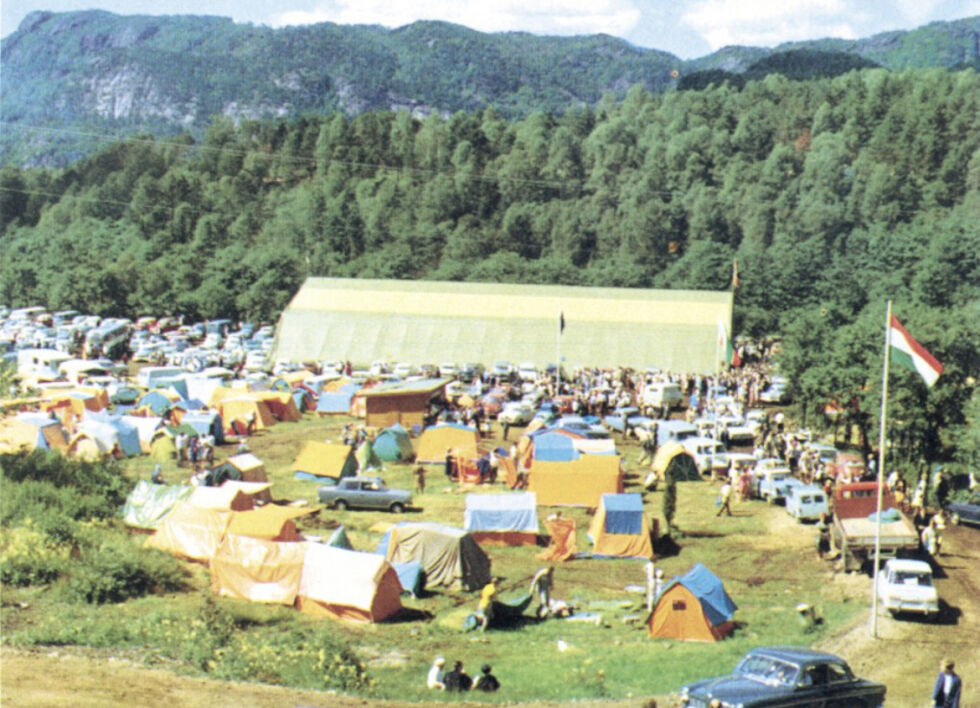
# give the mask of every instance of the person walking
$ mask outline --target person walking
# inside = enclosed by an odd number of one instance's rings
[[[419,464],[413,471],[413,475],[415,479],[415,491],[418,495],[424,493],[425,485],[425,477],[426,471],[423,465]]]
[[[940,671],[935,683],[932,695],[933,706],[937,708],[959,708],[962,691],[962,680],[954,671],[955,663],[951,658],[945,658],[940,665]]]
[[[733,488],[730,482],[726,481],[722,486],[720,492],[720,505],[716,516],[721,516],[723,512],[728,516],[732,516],[730,506]]]

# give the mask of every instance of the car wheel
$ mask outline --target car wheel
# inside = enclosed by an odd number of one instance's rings
[[[401,503],[396,502],[390,506],[390,510],[392,513],[401,514],[404,510],[405,506]]]
[[[341,511],[348,509],[348,504],[344,499],[339,499],[334,502],[334,508]]]

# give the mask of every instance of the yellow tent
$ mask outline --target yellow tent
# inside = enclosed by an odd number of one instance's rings
[[[695,461],[688,451],[678,442],[670,440],[659,448],[652,463],[652,468],[661,480],[666,479],[667,470],[670,470],[675,479],[679,481],[690,480],[699,480],[700,478]]]
[[[68,444],[67,451],[68,455],[84,461],[96,461],[101,460],[104,454],[94,437],[83,431],[81,431],[72,436]]]
[[[185,502],[176,506],[163,522],[157,531],[147,539],[145,546],[165,551],[181,557],[203,562],[208,562],[214,555],[225,534],[232,515],[230,510],[207,509]]]
[[[538,505],[548,506],[561,505],[595,508],[599,506],[601,495],[608,493],[623,493],[623,477],[620,467],[620,459],[618,455],[581,455],[578,459],[560,462],[554,461],[534,460],[530,469],[528,490],[536,493]]]
[[[253,397],[263,402],[275,419],[284,422],[295,422],[301,420],[301,414],[296,406],[295,400],[290,392],[267,391],[265,392],[249,394],[249,397]]]
[[[211,560],[211,585],[213,592],[221,596],[267,603],[294,605],[298,593],[305,553],[305,544],[272,541],[227,533]]]
[[[302,537],[296,527],[294,519],[311,514],[316,513],[317,508],[280,506],[273,504],[268,504],[256,509],[233,513],[227,533],[274,541],[286,542],[301,541]]]
[[[255,508],[252,496],[235,487],[206,487],[200,486],[195,488],[187,503],[199,508],[215,510],[240,511],[246,511]]]
[[[357,463],[351,447],[347,445],[336,443],[329,443],[309,440],[305,442],[292,467],[293,471],[310,474],[320,477],[330,477],[338,480],[343,477],[355,476],[357,471]]]
[[[226,465],[234,470],[243,482],[268,482],[268,477],[263,462],[252,453],[242,453],[228,458],[214,469],[218,470]],[[272,501],[269,485],[262,489],[250,493],[256,500],[264,503]]]
[[[642,496],[636,492],[627,494],[603,494],[599,505],[590,525],[589,536],[594,545],[593,553],[597,556],[618,557],[631,557],[649,559],[654,557],[651,539],[650,525],[644,513]]]
[[[225,398],[218,405],[221,416],[226,425],[235,420],[245,421],[254,418],[256,430],[264,429],[273,426],[276,421],[265,402],[261,400],[249,397],[239,397],[235,398]]]
[[[49,449],[67,450],[68,442],[61,426],[52,420],[49,424],[41,425],[31,421],[14,418],[8,418],[0,422],[0,453],[13,453],[24,450],[31,451],[38,448]]]
[[[647,621],[650,637],[674,639],[686,641],[718,641],[734,630],[733,614],[738,608],[728,595],[721,580],[702,564],[698,563],[683,576],[675,577],[661,592]]]
[[[424,429],[419,441],[417,455],[417,462],[434,464],[444,462],[447,454],[447,450],[452,450],[455,455],[463,459],[471,459],[479,457],[479,434],[475,428],[457,424],[441,424]]]

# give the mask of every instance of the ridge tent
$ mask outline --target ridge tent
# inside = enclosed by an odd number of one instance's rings
[[[390,462],[411,461],[415,455],[412,446],[407,430],[399,424],[395,424],[381,431],[374,440],[372,447],[379,459]]]
[[[380,622],[398,613],[402,608],[400,597],[402,588],[395,570],[383,556],[312,543],[304,543],[306,554],[299,585],[296,607],[302,612],[336,619],[366,622]]]
[[[533,444],[532,452],[534,460],[558,462],[566,462],[576,459],[580,456],[575,447],[575,438],[561,432],[543,430],[531,436]]]
[[[224,488],[237,490],[251,497],[255,498],[270,489],[272,485],[270,482],[254,482],[234,480],[228,479],[218,486]]]
[[[222,463],[213,468],[210,473],[210,478],[220,486],[226,480],[232,480],[244,482],[268,482],[268,477],[263,462],[252,453],[241,453],[228,458]],[[271,493],[267,487],[261,491],[254,494],[257,501],[268,502],[272,500]]]
[[[68,450],[68,442],[63,429],[59,421],[46,415],[36,414],[22,414],[14,418],[8,418],[0,422],[0,453],[15,453],[22,450],[31,451],[37,449],[46,450],[57,449],[63,451]]]
[[[230,521],[227,532],[231,534],[279,542],[295,542],[304,540],[295,523],[295,519],[314,513],[318,509],[307,507],[291,507],[269,504],[252,510],[235,512]]]
[[[464,530],[470,533],[478,543],[509,546],[524,545],[535,545],[539,531],[535,494],[531,492],[513,492],[497,494],[467,494],[465,499]]]
[[[98,441],[92,434],[83,430],[76,433],[70,438],[67,449],[67,454],[70,456],[80,460],[94,462],[102,459],[104,453]]]
[[[111,454],[117,445],[120,452],[128,457],[142,454],[138,431],[136,427],[122,420],[120,416],[96,413],[87,413],[85,417],[78,423],[77,430],[87,432],[97,442],[103,454]]]
[[[689,641],[717,641],[731,632],[734,628],[732,617],[737,607],[725,590],[721,580],[702,564],[697,562],[685,575],[673,578],[661,592],[647,621],[651,637],[668,638]]]
[[[268,428],[274,425],[276,421],[265,402],[256,398],[242,397],[239,391],[239,397],[229,398],[224,398],[217,406],[223,422],[230,426],[232,422],[237,420],[244,421],[252,419],[256,430]]]
[[[301,415],[292,396],[291,392],[266,391],[264,392],[253,394],[257,399],[264,403],[276,420],[283,422],[296,422],[301,420]]]
[[[374,452],[373,447],[370,440],[365,439],[356,450],[355,455],[359,473],[363,473],[372,468],[381,468],[381,461]]]
[[[293,605],[298,594],[306,550],[304,543],[278,542],[227,533],[210,561],[212,592],[220,596],[273,604]]]
[[[593,552],[595,556],[652,559],[654,555],[651,540],[650,526],[644,513],[642,496],[636,492],[625,494],[603,494],[599,505],[590,526],[589,536],[595,546]]]
[[[163,419],[159,417],[148,417],[128,415],[123,415],[122,420],[136,428],[141,450],[145,453],[150,453],[154,435],[163,423]]]
[[[152,530],[158,528],[175,507],[189,498],[195,488],[185,485],[165,485],[155,484],[145,480],[140,480],[128,496],[123,507],[123,521],[128,525],[135,528]]]
[[[338,443],[330,443],[310,440],[305,442],[292,467],[297,477],[312,475],[318,478],[331,478],[336,482],[342,478],[356,476],[357,472],[357,462],[350,446]]]
[[[334,414],[351,415],[352,399],[361,388],[359,384],[347,383],[333,388],[325,385],[318,394],[316,412],[321,415]]]
[[[219,413],[215,411],[188,411],[182,416],[181,423],[188,425],[194,429],[198,435],[213,435],[215,444],[225,444],[223,422]]]
[[[528,490],[536,493],[538,504],[544,506],[582,506],[592,508],[598,507],[602,493],[623,493],[623,475],[620,469],[620,459],[618,455],[582,455],[577,459],[566,462],[557,462],[534,460],[530,469]]]
[[[419,440],[418,449],[416,458],[418,462],[433,464],[445,462],[447,450],[451,449],[459,457],[466,459],[476,458],[480,455],[478,447],[479,441],[479,435],[476,428],[454,423],[443,423],[425,428]]]
[[[227,511],[246,511],[254,508],[254,503],[252,497],[237,487],[209,487],[199,486],[193,488],[193,492],[187,501],[189,505],[204,509]]]
[[[155,416],[166,416],[174,404],[180,400],[180,396],[176,391],[161,389],[154,389],[142,395],[136,403],[136,408],[147,408],[152,411]]]
[[[471,535],[459,528],[431,522],[402,522],[387,530],[376,551],[393,564],[414,561],[420,561],[428,586],[440,585],[463,588],[470,591],[480,589],[490,581],[490,560]]]
[[[658,449],[652,464],[652,469],[662,479],[667,479],[668,473],[677,481],[700,481],[701,479],[694,457],[677,441],[668,441]]]
[[[349,550],[354,550],[348,536],[344,525],[340,524],[331,535],[329,539],[326,541],[326,545],[337,548]]]
[[[214,555],[225,534],[232,515],[232,511],[201,508],[188,502],[183,502],[176,505],[157,530],[145,543],[145,547],[162,550],[177,556],[207,563]]]

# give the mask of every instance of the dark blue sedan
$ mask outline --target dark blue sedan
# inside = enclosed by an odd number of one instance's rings
[[[948,503],[946,508],[951,520],[953,524],[967,524],[980,525],[980,491],[975,491],[967,501],[963,502],[952,502]]]
[[[855,677],[845,661],[835,655],[799,647],[764,647],[750,651],[739,663],[731,674],[697,682],[681,687],[680,704],[692,708],[789,708],[878,708],[884,704],[886,689],[884,685]]]

